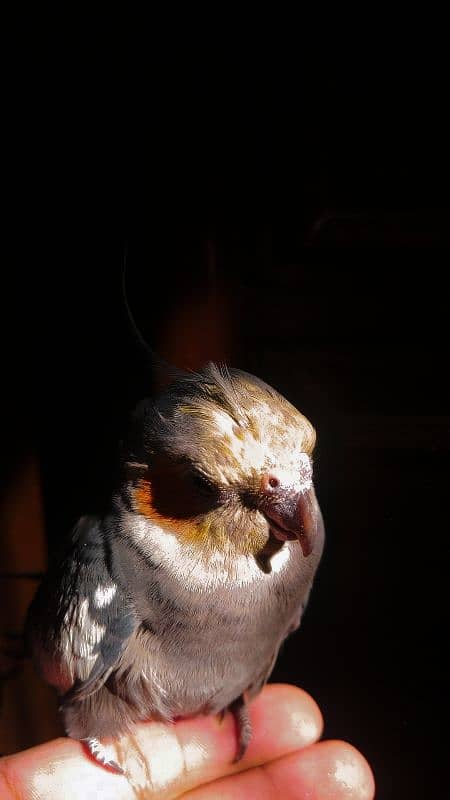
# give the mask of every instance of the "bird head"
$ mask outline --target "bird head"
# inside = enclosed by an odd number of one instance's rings
[[[312,457],[316,436],[312,424],[275,389],[248,373],[235,369],[225,369],[209,363],[199,372],[180,375],[155,401],[142,403],[136,412],[132,448],[127,454],[125,466],[132,471],[127,484],[133,510],[151,520],[190,545],[205,552],[219,550],[229,554],[270,555],[282,547],[286,540],[298,540],[306,559],[314,546],[314,536],[317,524],[317,509],[312,476]]]

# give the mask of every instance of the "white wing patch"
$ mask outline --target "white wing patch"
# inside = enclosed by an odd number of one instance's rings
[[[102,625],[93,620],[89,613],[89,599],[74,597],[65,615],[59,643],[64,659],[72,677],[79,677],[83,680],[87,678],[97,657],[96,647],[102,640],[106,631],[106,625]]]
[[[103,608],[111,603],[115,595],[117,590],[117,586],[113,584],[109,585],[103,585],[99,584],[96,589],[94,595],[94,606],[98,609]]]

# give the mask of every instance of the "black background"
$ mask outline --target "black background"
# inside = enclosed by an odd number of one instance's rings
[[[428,798],[439,763],[445,719],[444,649],[447,630],[448,498],[450,423],[447,380],[448,354],[449,175],[446,65],[424,58],[420,49],[401,53],[390,67],[381,57],[366,60],[299,56],[294,42],[285,47],[209,45],[169,39],[158,48],[158,35],[109,39],[101,30],[53,34],[28,30],[12,49],[8,64],[5,128],[6,218],[2,298],[4,391],[3,440],[7,476],[33,441],[41,457],[50,547],[79,513],[95,507],[107,496],[118,438],[129,406],[151,386],[127,327],[121,292],[121,264],[127,247],[129,299],[142,333],[153,342],[182,309],[216,288],[230,329],[232,362],[274,384],[302,409],[317,427],[316,484],[327,527],[327,547],[302,630],[285,645],[272,678],[303,685],[318,701],[326,720],[325,736],[349,740],[365,754],[374,769],[379,798]],[[200,304],[190,323],[207,342],[209,333]]]

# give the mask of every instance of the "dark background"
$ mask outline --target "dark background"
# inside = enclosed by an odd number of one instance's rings
[[[450,421],[448,387],[448,302],[449,228],[448,85],[445,65],[402,53],[392,67],[368,63],[300,59],[294,46],[278,56],[264,47],[257,52],[214,46],[201,50],[172,43],[156,53],[154,44],[111,42],[85,32],[81,39],[43,37],[30,58],[23,43],[11,57],[7,73],[6,222],[2,298],[4,391],[3,438],[5,476],[9,477],[32,442],[40,453],[49,548],[78,516],[107,498],[118,440],[129,408],[152,385],[128,329],[121,291],[121,266],[127,249],[129,301],[141,331],[167,355],[178,355],[190,366],[203,357],[224,358],[272,383],[300,407],[317,428],[316,484],[327,527],[327,546],[302,629],[285,645],[272,678],[302,685],[318,702],[326,719],[325,736],[347,739],[363,752],[373,767],[380,798],[428,798],[437,766],[446,725],[443,651],[447,632],[448,492],[450,457]]]

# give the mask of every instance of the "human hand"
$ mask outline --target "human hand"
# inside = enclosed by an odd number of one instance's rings
[[[318,741],[323,725],[320,711],[310,696],[294,686],[269,684],[249,707],[253,728],[252,740],[242,761],[234,765],[235,732],[233,717],[228,713],[222,722],[216,717],[203,717],[180,721],[173,725],[158,723],[140,723],[133,735],[122,737],[118,743],[110,744],[112,757],[124,768],[124,776],[109,772],[90,759],[79,742],[64,737],[0,759],[0,796],[5,800],[126,800],[130,799],[167,800],[182,797],[186,800],[268,800],[279,798],[286,800],[371,800],[374,796],[374,779],[370,768],[363,756],[352,746],[342,741]]]

